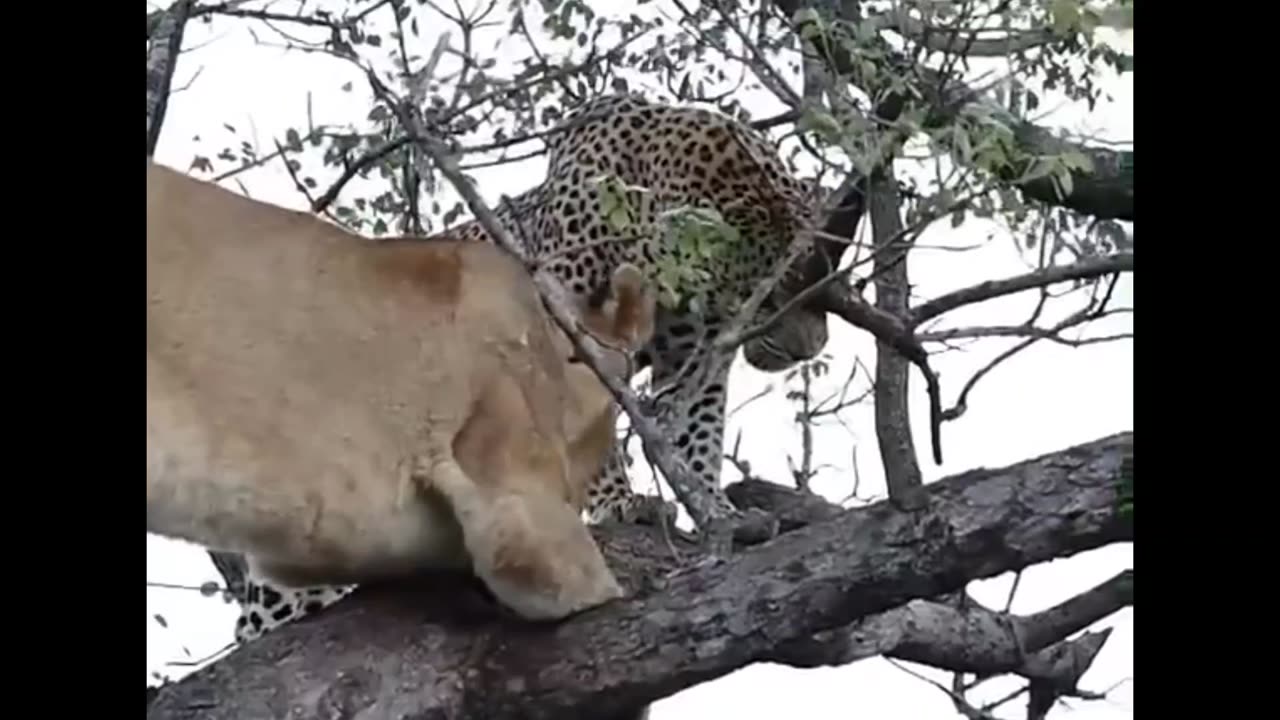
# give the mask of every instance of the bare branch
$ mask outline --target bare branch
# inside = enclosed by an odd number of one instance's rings
[[[306,26],[321,27],[336,30],[349,25],[354,20],[336,20],[325,17],[278,13],[261,10],[255,10],[237,9],[231,2],[218,5],[204,6],[199,8],[198,15],[212,14],[245,19],[255,19],[264,21],[287,22]]]
[[[1092,258],[1068,265],[1051,267],[1002,280],[988,281],[943,295],[917,306],[911,311],[908,322],[909,327],[915,327],[923,322],[965,305],[972,304],[1002,296],[1071,280],[1090,279],[1121,272],[1132,272],[1134,268],[1133,252],[1115,254],[1106,257]]]
[[[492,601],[472,590],[475,581],[435,575],[392,585],[366,586],[313,618],[290,624],[161,690],[147,716],[155,720],[190,717],[194,707],[205,720],[332,717],[336,714],[407,717],[562,718],[612,716],[776,655],[784,644],[925,598],[961,589],[967,582],[1132,538],[1132,517],[1119,511],[1122,477],[1132,452],[1132,433],[1124,433],[995,470],[976,470],[929,485],[923,510],[904,514],[887,502],[846,511],[715,563],[674,560],[667,544],[689,545],[654,528],[614,523],[594,531],[630,596],[556,624],[532,624],[495,616]]]
[[[1062,40],[1062,36],[1055,35],[1050,29],[1042,29],[1019,31],[995,31],[1001,33],[1000,37],[980,37],[984,31],[962,28],[930,26],[909,15],[906,7],[899,7],[884,13],[868,14],[867,21],[872,27],[894,31],[913,42],[919,43],[931,51],[947,53],[961,52],[967,57],[998,57],[1021,52]]]
[[[963,387],[955,405],[943,413],[943,420],[953,420],[966,413],[968,396],[979,380],[1000,364],[1045,337],[1041,335],[1034,335],[999,354],[989,363],[973,375]],[[1094,320],[1105,314],[1107,305],[1116,284],[1115,279],[1119,276],[1113,276],[1113,280],[1108,286],[1105,294],[1100,301],[1095,297],[1087,305],[1063,320],[1053,327],[1047,336],[1053,336],[1065,329]]]
[[[979,326],[952,328],[924,333],[918,333],[916,337],[922,342],[946,342],[955,340],[1000,337],[1033,337],[1072,347],[1077,347],[1134,338],[1133,333],[1121,333],[1110,335],[1073,339],[1062,337],[1059,331],[1052,328],[1044,328],[1025,324],[1012,326]],[[1102,313],[1099,317],[1132,312],[1132,308],[1119,308]]]
[[[477,97],[462,105],[432,118],[432,126],[446,126],[471,110],[542,83],[572,77],[588,71],[613,54],[619,52],[644,35],[647,30],[625,38],[612,48],[604,52],[591,54],[585,61],[556,68],[549,68],[544,72],[518,81],[507,83]],[[406,129],[406,135],[386,142],[348,164],[340,176],[311,206],[312,211],[318,213],[324,211],[337,197],[349,181],[388,155],[413,143],[425,142],[424,138]],[[463,148],[462,152],[485,152],[536,139],[541,139],[562,131],[558,128],[552,128],[545,131],[532,133],[475,147]],[[358,60],[339,54],[343,58],[359,64]],[[459,97],[455,94],[455,104]]]

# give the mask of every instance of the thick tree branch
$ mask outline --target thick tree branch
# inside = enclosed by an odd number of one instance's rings
[[[688,567],[677,553],[692,547],[655,529],[623,524],[596,528],[596,535],[631,596],[551,626],[493,618],[466,584],[437,576],[383,587],[367,586],[313,618],[289,625],[160,691],[147,716],[155,719],[310,718],[363,715],[385,717],[584,718],[623,712],[776,655],[782,645],[927,597],[961,589],[967,582],[1112,543],[1132,540],[1132,515],[1121,511],[1122,486],[1130,481],[1133,433],[1124,433],[995,470],[975,470],[930,485],[922,511],[903,514],[887,502],[848,511],[734,555],[731,560]]]
[[[1092,646],[1081,639],[1067,643],[1072,649],[1050,646],[1123,608],[1133,606],[1132,570],[1126,570],[1097,586],[1051,608],[1025,616],[1013,616],[987,609],[968,598],[963,609],[923,598],[881,614],[871,616],[844,627],[825,631],[780,646],[773,661],[798,667],[837,666],[880,655],[956,672],[975,673],[986,677],[1011,672],[1030,679],[1067,680],[1070,674],[1060,660],[1064,657],[1083,659],[1079,654]],[[785,532],[841,515],[843,509],[815,494],[793,490],[772,482],[749,479],[729,485],[728,493],[738,507],[758,507],[774,513]]]

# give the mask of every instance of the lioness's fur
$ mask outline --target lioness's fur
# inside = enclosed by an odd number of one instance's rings
[[[610,447],[616,412],[613,400],[586,363],[571,362],[572,344],[547,316],[531,278],[519,262],[492,244],[367,240],[305,214],[267,205],[149,162],[147,212],[147,531],[246,555],[257,573],[284,585],[357,584],[428,569],[472,568],[503,603],[529,619],[556,619],[621,595],[620,588],[580,518],[587,483],[596,475]],[[633,266],[614,274],[611,296],[596,307],[580,307],[583,323],[604,340],[634,351],[652,334],[653,299]],[[606,349],[614,376],[626,378],[626,355]]]

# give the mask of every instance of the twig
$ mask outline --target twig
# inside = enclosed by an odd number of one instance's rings
[[[1134,333],[1124,333],[1077,339],[1062,338],[1053,328],[1044,328],[1026,325],[1016,326],[981,326],[956,328],[917,334],[916,338],[922,342],[932,342],[945,343],[955,340],[962,340],[997,337],[1033,337],[1072,347],[1077,347],[1134,338]],[[1102,313],[1095,319],[1120,314],[1133,313],[1132,308],[1118,308]]]
[[[623,49],[647,33],[643,31],[623,40],[617,45],[606,52],[592,55],[583,62],[544,72],[532,77],[496,88],[449,112],[433,118],[433,123],[443,126],[455,120],[476,107],[547,81],[574,75],[590,69],[610,55]],[[409,144],[423,142],[424,138],[408,131],[405,136],[389,141],[350,164],[341,175],[320,197],[312,207],[313,212],[321,212],[331,204],[348,182],[358,174],[393,152]],[[551,128],[547,130],[463,149],[467,153],[489,151],[532,140],[544,138],[564,131],[558,128]],[[357,60],[342,53],[334,53],[339,57],[360,64]]]
[[[348,165],[340,177],[318,198],[312,203],[311,210],[315,213],[324,212],[335,199],[348,182],[358,174],[379,160],[414,141],[409,135],[387,142]]]
[[[285,148],[280,144],[278,140],[273,139],[273,143],[276,148],[276,155],[280,157],[284,162],[285,167],[296,187],[307,199],[310,203],[314,205],[314,199],[311,194],[310,191],[300,179],[289,160],[285,155]]]
[[[989,363],[977,372],[966,382],[955,404],[943,413],[943,419],[949,421],[961,417],[967,410],[967,397],[978,381],[997,366],[1038,341],[1070,327],[1097,319],[1104,313],[1112,291],[1118,278],[1118,273],[1109,285],[1106,295],[1096,310],[1093,307],[1093,302],[1054,326],[1047,335],[1035,335],[1015,345],[998,355]]]
[[[999,720],[995,717],[973,706],[960,694],[929,678],[909,668],[892,658],[885,658],[889,663],[906,673],[911,675],[937,688],[951,699],[955,708],[970,720]]]

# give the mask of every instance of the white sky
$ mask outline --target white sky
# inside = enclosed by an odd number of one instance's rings
[[[190,86],[172,96],[156,156],[160,162],[186,171],[195,154],[210,156],[247,138],[265,155],[290,127],[305,127],[308,91],[316,124],[361,126],[370,105],[359,74],[341,61],[256,44],[241,20],[190,25],[173,87]],[[1000,466],[1132,428],[1132,341],[1076,347],[1039,343],[998,367],[971,391],[967,415],[943,427],[945,465],[933,466],[928,451],[927,403],[919,373],[910,376],[916,445],[927,481],[973,468]],[[714,710],[745,720],[786,715],[823,720],[857,716],[866,720],[887,720],[956,717],[956,712],[944,693],[878,657],[841,668],[799,670],[762,663],[688,690],[654,705],[653,720],[701,717]],[[147,587],[148,683],[156,672],[176,680],[193,668],[184,664],[213,654],[231,642],[236,607],[192,590]],[[927,298],[984,280],[1025,273],[1035,257],[1018,254],[1011,236],[994,223],[970,220],[958,230],[941,221],[920,239],[922,246],[983,246],[965,253],[920,249],[911,255],[910,271],[916,298]],[[861,499],[885,496],[869,403],[843,412],[844,426],[833,423],[816,431],[815,465],[832,465],[815,480],[814,489],[839,502],[853,488],[852,451],[856,447]],[[1133,566],[1131,544],[1105,548],[1026,570],[1012,606],[1019,614],[1042,610]],[[798,457],[800,442],[792,405],[778,391],[751,403],[732,417],[727,444],[742,430],[742,449],[756,474],[784,483],[788,478],[787,453]],[[1126,609],[1091,628],[1113,627],[1113,634],[1081,686],[1098,692],[1118,684],[1106,702],[1071,701],[1052,716],[1082,720],[1114,720],[1132,715],[1132,609]],[[1054,110],[1042,123],[1112,140],[1132,140],[1132,73],[1104,85],[1115,100],[1099,102],[1095,110],[1043,101],[1041,111]],[[147,581],[190,586],[220,579],[201,548],[147,535]],[[933,362],[942,379],[945,404],[951,404],[968,378],[1014,341],[985,339],[964,349],[936,355]],[[1032,292],[964,308],[945,317],[940,327],[1020,324],[1030,315],[1038,296]],[[827,352],[834,357],[828,388],[844,382],[855,357],[874,369],[874,345],[867,335],[834,320]],[[255,198],[293,208],[306,207],[279,162],[236,176]],[[543,164],[535,161],[474,172],[488,201],[524,190],[541,179]],[[771,384],[781,389],[783,377],[755,372],[738,359],[728,404],[733,409]],[[1004,606],[1012,580],[1010,575],[973,583],[972,594],[989,605]],[[1132,332],[1132,315],[1119,315],[1091,325],[1089,336]],[[1017,680],[991,681],[970,700],[991,701],[1017,688]],[[777,101],[762,93],[740,93],[758,117],[778,110]],[[1118,285],[1112,306],[1133,307],[1132,275]],[[1025,717],[1024,698],[997,710],[998,717]],[[950,675],[927,668],[907,666],[949,686]],[[1049,311],[1059,318],[1079,307],[1068,298]],[[518,42],[496,55],[504,61],[525,52]],[[652,492],[647,472],[636,466],[640,488]],[[427,37],[413,53],[429,54],[435,37]],[[260,40],[274,37],[258,23],[252,25]],[[738,472],[726,463],[724,481],[737,480]],[[865,374],[854,382],[855,393],[867,388]],[[241,135],[230,135],[222,123],[234,125]],[[348,80],[356,87],[349,93],[338,90]],[[332,177],[317,177],[323,188]]]

